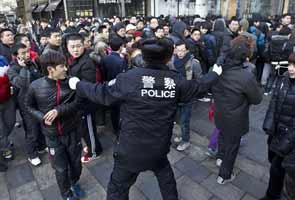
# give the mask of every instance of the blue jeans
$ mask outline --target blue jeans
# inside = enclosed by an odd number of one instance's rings
[[[178,107],[178,122],[181,128],[182,140],[185,142],[189,142],[190,138],[190,123],[192,107],[192,104],[185,104]]]

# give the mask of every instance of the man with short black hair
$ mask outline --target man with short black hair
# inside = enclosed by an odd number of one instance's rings
[[[78,33],[72,33],[65,37],[66,42],[66,46],[67,52],[64,54],[68,55],[69,73],[71,76],[75,76],[82,80],[88,81],[93,83],[97,83],[98,70],[96,65],[93,60],[89,56],[89,52],[86,51],[84,44],[84,40],[82,36]],[[83,149],[84,156],[83,154],[81,158],[82,163],[86,163],[98,158],[99,158],[103,150],[97,134],[95,114],[95,111],[84,112],[81,116],[81,122],[79,128],[79,130],[87,146]]]
[[[80,178],[82,167],[80,159],[82,150],[81,137],[78,131],[79,119],[77,112],[80,106],[77,100],[75,100],[75,92],[71,91],[68,85],[67,74],[66,59],[63,55],[56,51],[48,51],[48,53],[43,54],[40,58],[42,69],[46,76],[35,81],[30,85],[26,100],[26,106],[29,114],[30,114],[41,123],[41,130],[45,137],[51,159],[52,166],[54,169],[57,182],[61,195],[66,200],[77,200],[85,196],[85,192],[81,188],[78,182]]]
[[[122,58],[120,54],[124,47],[124,42],[120,39],[115,37],[110,40],[110,46],[112,50],[111,54],[107,55],[102,58],[102,60],[101,64],[104,76],[105,81],[110,81],[115,78],[119,74],[126,71],[128,67],[126,60]],[[111,107],[111,118],[114,131],[114,133],[118,138],[119,131],[120,111],[120,106],[116,105],[115,105]]]
[[[28,156],[28,160],[33,166],[37,166],[41,164],[41,161],[37,152],[43,150],[46,148],[44,138],[40,135],[38,123],[30,116],[26,109],[24,104],[24,100],[28,90],[30,83],[37,79],[41,77],[41,74],[34,62],[30,58],[30,52],[28,47],[25,44],[19,43],[13,47],[13,53],[16,58],[16,60],[11,66],[8,71],[8,75],[10,82],[14,89],[15,93],[15,99],[20,112],[20,114],[23,120],[23,125],[25,133],[25,149]]]
[[[287,13],[283,15],[281,19],[281,22],[283,26],[289,26],[291,24],[292,20],[292,16],[288,13]]]
[[[59,29],[55,28],[52,28],[48,30],[48,43],[44,50],[42,54],[44,54],[51,50],[60,52],[60,53],[62,52],[61,47],[62,40],[60,39],[62,39],[61,34]]]
[[[7,59],[9,63],[12,61],[12,55],[11,48],[14,44],[14,36],[13,31],[7,28],[5,29],[0,30],[0,55],[2,55]]]

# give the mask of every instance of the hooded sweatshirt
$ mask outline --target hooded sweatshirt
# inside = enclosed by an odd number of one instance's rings
[[[183,40],[185,39],[184,34],[184,32],[187,27],[187,26],[184,22],[180,21],[178,21],[173,25],[172,30],[172,32],[170,36],[169,34],[169,39],[170,37],[173,41],[175,45],[179,40]]]

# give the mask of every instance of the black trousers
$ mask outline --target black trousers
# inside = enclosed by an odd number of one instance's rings
[[[45,142],[45,138],[43,134],[41,132],[40,124],[28,113],[23,104],[19,103],[19,108],[20,114],[23,120],[23,125],[25,133],[25,148],[26,152],[31,159],[32,159],[38,156],[38,150],[43,150],[46,146]]]
[[[114,105],[116,106],[112,106],[110,111],[111,113],[111,120],[114,132],[114,133],[118,139],[119,135],[120,121],[120,106]]]
[[[84,140],[88,148],[89,148],[88,155],[90,157],[94,154],[99,155],[101,154],[103,150],[99,139],[97,134],[96,121],[96,115],[95,113],[91,113],[83,116],[80,124],[79,131],[81,133]]]
[[[295,174],[291,172],[287,172],[285,177],[284,184],[284,188],[282,198],[282,200],[294,200],[295,198]]]
[[[65,136],[61,136],[52,138],[46,138],[48,142],[47,143],[49,147],[49,152],[51,160],[52,167],[55,169],[55,173],[58,186],[61,194],[64,199],[72,195],[72,191],[70,190],[71,186],[78,182],[80,178],[81,172],[82,171],[81,156],[82,147],[81,140],[76,131],[74,131]]]
[[[218,139],[218,151],[217,158],[218,158],[222,160],[221,168],[220,166],[219,172],[219,176],[220,176],[224,179],[230,179],[233,171],[236,158],[237,157],[240,145],[241,136],[236,135],[238,136],[227,135],[223,132],[220,132]]]
[[[278,156],[278,155],[270,150],[269,150],[268,154],[269,156],[269,160],[271,164],[270,171],[270,177],[267,191],[266,196],[272,199],[277,200],[275,199],[280,199],[283,188],[284,182],[285,173],[285,169],[282,167],[283,157]]]
[[[131,186],[135,183],[138,176],[141,171],[135,172],[129,170],[123,165],[121,163],[115,155],[114,157],[115,159],[113,171],[111,175],[110,181],[108,185],[107,194],[107,200],[129,200],[129,190]],[[162,196],[163,200],[178,200],[178,195],[176,187],[176,183],[172,169],[167,157],[163,161],[164,164],[151,170],[152,170],[157,178]]]

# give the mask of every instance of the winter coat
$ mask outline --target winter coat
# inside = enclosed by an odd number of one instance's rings
[[[185,40],[187,41],[188,47],[190,52],[194,57],[196,59],[200,62],[202,66],[206,66],[206,60],[207,58],[205,48],[205,44],[202,40],[196,41],[195,41],[191,38],[189,38]]]
[[[42,132],[45,136],[50,137],[55,137],[68,134],[72,131],[76,130],[79,125],[79,115],[77,115],[78,109],[80,108],[79,105],[78,100],[75,100],[75,92],[69,88],[68,84],[68,80],[62,80],[56,81],[47,77],[43,77],[33,82],[29,87],[25,102],[25,105],[28,111],[41,125]],[[52,109],[56,109],[58,112],[58,117],[51,126],[46,125],[43,120],[45,114]]]
[[[277,128],[280,126],[292,128],[294,129],[295,127],[295,103],[294,105],[295,99],[295,80],[293,80],[289,79],[289,77],[288,73],[286,73],[283,79],[280,80],[277,84],[275,89],[267,112],[265,118],[263,125],[263,128],[266,133],[270,135],[275,135],[278,130]]]
[[[14,91],[14,96],[16,96],[18,104],[19,104],[20,108],[24,110],[25,108],[24,104],[24,100],[30,85],[34,80],[36,80],[42,76],[38,69],[38,68],[34,62],[29,61],[26,65],[26,67],[21,66],[17,63],[16,62],[11,65],[8,71],[8,75],[10,82],[13,87]]]
[[[0,55],[4,56],[7,60],[9,64],[10,63],[12,62],[12,55],[11,48],[8,46],[4,44],[0,41]]]
[[[179,40],[183,40],[183,41],[185,40],[184,36],[184,32],[187,27],[187,26],[184,22],[180,21],[178,21],[173,25],[172,29],[172,33],[167,37],[170,38],[174,43],[175,45]]]
[[[115,52],[110,53],[112,54],[107,55],[102,58],[102,63],[101,63],[105,81],[109,81],[115,78],[118,74],[123,72],[127,70],[128,66],[126,61],[122,58],[121,58],[119,53]]]
[[[207,58],[207,64],[208,68],[212,66],[216,63],[217,57],[217,45],[215,36],[214,36],[210,33],[208,33],[202,36],[202,40],[204,41],[205,45],[205,54]]]
[[[197,79],[201,78],[202,74],[202,69],[199,61],[195,59],[193,55],[189,55],[189,58],[187,62],[181,67],[183,69],[176,68],[174,64],[174,62],[176,58],[176,56],[175,55],[172,59],[173,66],[169,68],[175,70],[179,72],[181,76],[187,80]]]
[[[226,29],[225,31],[221,33],[222,37],[222,45],[219,51],[219,55],[216,63],[219,65],[223,65],[225,62],[226,57],[229,52],[231,48],[231,41],[238,35],[232,32],[231,31],[230,29]]]
[[[245,134],[249,131],[249,109],[250,105],[254,104],[255,105],[260,103],[262,99],[262,91],[258,84],[254,75],[248,69],[243,67],[243,62],[237,61],[227,58],[225,63],[223,67],[223,73],[217,83],[212,89],[215,105],[215,112],[214,114],[216,127],[223,133],[228,136],[235,137],[233,136],[239,137]]]
[[[96,64],[93,59],[90,58],[88,52],[84,52],[79,58],[71,59],[71,60],[69,64],[69,75],[78,77],[81,80],[85,80],[94,83],[96,83],[97,71],[96,67],[97,68]]]
[[[136,172],[149,169],[154,169],[162,159],[166,157],[170,150],[173,123],[177,108],[179,102],[187,103],[193,98],[197,98],[198,94],[207,91],[211,85],[215,83],[218,77],[215,72],[210,72],[201,79],[188,81],[181,78],[177,72],[169,69],[167,65],[147,65],[145,66],[132,69],[124,73],[119,74],[116,79],[108,83],[97,85],[81,81],[77,85],[77,95],[95,102],[105,105],[120,104],[120,116],[121,118],[119,140],[114,149],[114,157],[124,166],[130,171]]]
[[[62,53],[62,51],[61,47],[55,46],[52,45],[48,43],[44,49],[42,53],[43,56],[45,54],[49,51],[57,51],[61,53]]]

